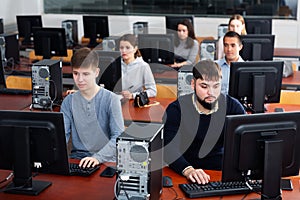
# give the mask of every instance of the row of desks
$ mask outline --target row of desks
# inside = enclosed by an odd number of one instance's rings
[[[94,200],[114,200],[114,185],[117,177],[110,178],[100,177],[99,175],[105,168],[103,163],[99,171],[88,177],[55,175],[51,174],[39,174],[33,179],[53,182],[51,186],[37,196],[31,196],[12,194],[2,193],[0,191],[0,199],[11,200],[26,200],[45,199],[49,200],[66,199],[79,200],[83,199]],[[185,177],[177,174],[166,166],[163,170],[163,175],[166,176],[172,177],[173,187],[169,188],[163,188],[160,200],[168,200],[175,199],[180,200],[188,199],[179,188],[178,184],[185,183],[187,182]],[[293,184],[293,191],[282,191],[282,199],[293,200],[299,199],[300,195],[300,176],[290,177]],[[239,199],[260,199],[260,195],[256,193],[251,193],[247,195],[243,194],[239,195],[230,195],[219,197],[220,196],[195,199],[214,200],[224,199],[228,200]],[[210,176],[212,181],[216,181],[221,180],[221,172],[208,170],[206,171]],[[0,180],[2,180],[9,175],[10,171],[4,170],[0,170]],[[157,199],[150,199],[153,200],[159,200]]]

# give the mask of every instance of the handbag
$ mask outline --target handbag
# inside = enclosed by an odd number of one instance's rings
[[[141,92],[137,94],[134,100],[134,106],[137,107],[142,107],[147,104],[149,103],[149,99],[147,93],[145,92]]]

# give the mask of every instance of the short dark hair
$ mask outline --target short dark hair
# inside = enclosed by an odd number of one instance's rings
[[[193,68],[193,75],[194,79],[198,79],[205,80],[203,79],[210,80],[218,80],[222,78],[222,74],[221,69],[219,65],[213,61],[209,59],[205,60],[203,60],[198,62]]]
[[[242,44],[242,40],[241,36],[237,33],[233,31],[230,31],[226,32],[225,36],[224,34],[223,43],[224,43],[226,37],[232,37],[233,38],[234,37],[238,39],[238,43],[241,44]]]
[[[71,59],[71,64],[72,68],[87,68],[91,66],[94,68],[98,68],[99,62],[99,58],[98,54],[94,51],[87,47],[83,47],[75,51]]]

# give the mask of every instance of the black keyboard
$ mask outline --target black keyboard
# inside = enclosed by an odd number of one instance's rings
[[[80,165],[76,163],[70,163],[69,165],[70,171],[70,175],[83,176],[88,176],[92,174],[97,171],[100,167],[100,165],[96,165],[95,167],[83,168],[78,166]]]
[[[10,94],[21,95],[25,95],[32,94],[32,90],[24,90],[20,89],[6,88],[0,88],[0,94]]]
[[[179,184],[180,189],[185,193],[187,197],[192,198],[206,197],[213,196],[233,195],[236,194],[246,194],[251,192],[256,191],[256,192],[261,191],[261,181],[248,181],[249,185],[254,189],[252,190],[248,187],[244,181],[224,182],[219,181],[217,182],[210,182],[206,184],[202,185],[194,183]]]

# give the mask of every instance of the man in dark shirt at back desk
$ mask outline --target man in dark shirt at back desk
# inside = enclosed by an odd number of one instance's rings
[[[226,115],[241,114],[245,114],[245,110],[239,101],[227,95],[221,94],[221,87],[222,73],[219,65],[210,60],[204,60],[196,64],[193,68],[193,78],[191,86],[195,93],[185,95],[180,97],[169,105],[164,116],[164,158],[169,167],[178,173],[183,175],[193,182],[197,182],[200,184],[208,183],[210,179],[209,175],[205,173],[204,169],[221,170],[223,150],[223,138],[224,132],[223,128]]]

